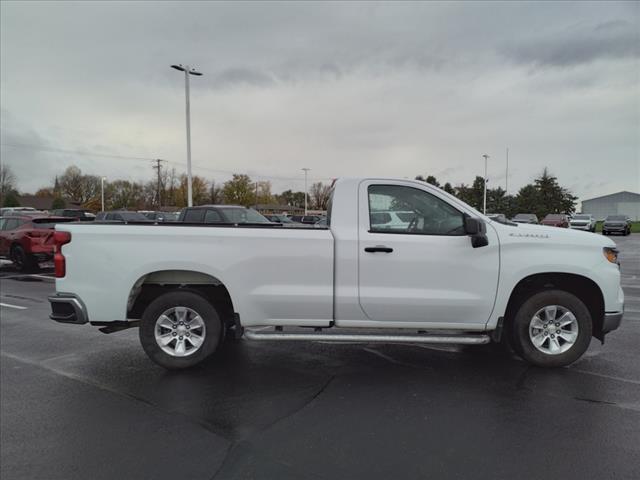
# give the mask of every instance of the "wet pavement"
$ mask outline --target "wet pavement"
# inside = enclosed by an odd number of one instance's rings
[[[549,370],[535,369],[491,346],[461,348],[381,345],[333,345],[318,343],[253,343],[244,340],[226,345],[203,365],[191,371],[168,372],[150,362],[139,345],[135,329],[104,336],[94,327],[56,324],[48,319],[49,307],[45,297],[55,289],[48,270],[36,275],[20,275],[5,264],[0,270],[0,407],[0,476],[4,479],[111,479],[182,478],[186,479],[417,478],[594,478],[640,478],[640,234],[614,238],[620,247],[627,310],[621,328],[607,337],[605,346],[594,340],[586,356],[568,368]]]

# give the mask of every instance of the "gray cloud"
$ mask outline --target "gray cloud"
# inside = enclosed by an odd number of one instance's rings
[[[591,62],[602,59],[610,60],[640,57],[640,35],[637,22],[635,24],[625,20],[613,20],[595,24],[573,27],[521,41],[503,48],[503,53],[510,59],[518,63],[529,64],[540,66],[565,67],[573,66]]]

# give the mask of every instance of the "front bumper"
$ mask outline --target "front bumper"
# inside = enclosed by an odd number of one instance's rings
[[[609,312],[604,315],[602,330],[602,333],[605,334],[619,328],[621,321],[623,317],[623,312]]]
[[[627,229],[626,225],[604,225],[603,227],[603,231],[612,232],[623,232]]]
[[[85,306],[79,298],[72,294],[64,294],[58,293],[58,294],[48,297],[52,311],[50,318],[55,321],[62,323],[80,324],[84,324],[88,322],[88,317]]]
[[[592,229],[590,225],[570,225],[570,228],[576,230],[580,230],[589,231]]]

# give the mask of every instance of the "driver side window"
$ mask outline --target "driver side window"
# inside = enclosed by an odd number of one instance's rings
[[[369,185],[368,190],[370,233],[390,233],[436,235],[464,235],[464,215],[451,205],[435,196],[416,188],[397,185]]]

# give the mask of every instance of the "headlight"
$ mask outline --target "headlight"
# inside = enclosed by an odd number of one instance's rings
[[[615,248],[608,247],[604,247],[603,249],[603,253],[606,259],[610,262],[616,264],[618,264],[618,255],[619,251]]]

